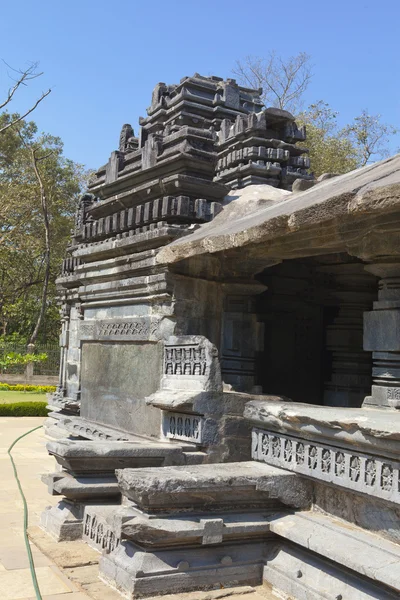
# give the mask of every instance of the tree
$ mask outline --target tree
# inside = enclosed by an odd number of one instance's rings
[[[27,145],[20,131],[19,134],[23,143],[30,153],[31,163],[39,189],[40,203],[44,232],[44,245],[43,256],[44,272],[41,301],[38,316],[35,327],[29,340],[29,344],[35,344],[44,315],[45,314],[50,276],[51,256],[49,210],[46,186],[41,171],[41,163],[50,158],[53,153],[52,149],[46,154],[40,153],[40,147],[33,144]]]
[[[311,105],[306,111],[298,115],[297,120],[306,125],[307,135],[306,145],[309,149],[311,168],[316,176],[326,172],[337,173],[341,174],[366,165],[374,155],[378,160],[388,155],[388,147],[389,137],[397,133],[396,129],[389,125],[382,123],[380,115],[369,115],[365,110],[348,125],[339,129],[337,121],[338,114],[325,102],[321,100]]]
[[[374,155],[381,159],[389,155],[388,147],[389,139],[392,135],[398,134],[398,130],[392,126],[381,122],[381,115],[371,115],[364,109],[360,115],[355,118],[352,124],[345,127],[345,133],[358,149],[359,159],[359,166],[365,166]]]
[[[312,66],[310,62],[311,57],[306,52],[301,52],[295,56],[284,59],[273,51],[265,58],[247,56],[243,61],[237,60],[233,72],[241,84],[255,89],[262,88],[261,98],[266,106],[271,106],[297,113],[301,104],[302,98],[312,78]]]
[[[338,114],[325,102],[321,100],[310,105],[307,110],[301,111],[304,96],[312,77],[311,56],[302,52],[285,60],[272,51],[266,58],[248,56],[242,61],[237,61],[233,71],[241,84],[257,89],[261,87],[263,89],[261,97],[265,104],[291,111],[299,122],[306,125],[307,134],[306,145],[309,149],[311,169],[316,176],[326,172],[344,173],[367,164],[372,158],[379,159],[387,157],[389,138],[398,132],[395,128],[382,122],[380,115],[370,115],[365,109],[349,124],[339,129],[337,121]]]
[[[58,312],[56,306],[55,280],[58,275],[68,242],[79,195],[86,183],[86,174],[83,167],[63,157],[63,145],[59,138],[45,134],[38,136],[36,124],[20,121],[0,135],[0,321],[3,335],[18,332],[33,344],[36,340],[58,339]],[[0,116],[0,122],[12,118],[8,114]]]
[[[14,128],[6,128],[0,135],[0,195],[1,199],[0,208],[0,247],[9,242],[12,237],[16,235],[25,222],[29,215],[31,210],[31,205],[26,194],[21,194],[21,175],[24,169],[23,165],[24,159],[21,153],[21,147],[22,143],[18,131]],[[26,140],[32,140],[37,132],[36,124],[24,121],[19,123],[19,130]],[[3,112],[0,116],[0,128],[5,124],[13,122],[19,115],[12,115]],[[18,182],[19,186],[14,185]]]
[[[297,117],[299,123],[305,124],[307,133],[306,145],[309,150],[311,169],[316,177],[324,173],[335,173],[342,174],[357,168],[359,164],[357,149],[349,137],[344,130],[338,128],[337,119],[338,113],[332,109],[326,102],[318,101]]]

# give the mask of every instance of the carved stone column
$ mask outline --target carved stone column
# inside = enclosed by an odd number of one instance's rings
[[[373,382],[371,395],[365,398],[363,406],[374,406],[400,408],[400,261],[395,262],[392,258],[393,262],[374,263],[364,268],[380,278],[378,296],[378,301],[373,303],[373,310],[364,314],[364,349],[373,352],[373,367],[372,372]]]
[[[319,271],[328,272],[331,276],[329,299],[336,308],[337,312],[333,320],[326,328],[326,349],[331,355],[330,377],[324,380],[324,404],[332,406],[355,407],[360,407],[366,394],[370,393],[371,385],[371,355],[363,350],[363,313],[371,307],[374,296],[373,278],[364,271],[362,263],[352,263],[320,267]]]

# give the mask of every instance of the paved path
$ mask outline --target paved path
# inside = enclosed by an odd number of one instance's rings
[[[44,418],[26,417],[18,418],[0,417],[0,472],[1,476],[0,503],[0,600],[35,600],[35,597],[23,535],[23,507],[7,451],[12,442],[23,433],[43,423]],[[57,497],[51,497],[40,479],[41,473],[54,471],[54,459],[49,457],[45,449],[46,441],[42,430],[37,430],[17,443],[12,452],[29,508],[29,525],[38,525],[40,514],[45,506],[57,502]],[[34,545],[32,548],[39,585],[44,600],[89,600],[88,596],[82,592],[43,554]]]

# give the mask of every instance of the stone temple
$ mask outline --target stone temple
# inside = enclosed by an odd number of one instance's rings
[[[80,202],[71,244],[58,282],[62,311],[60,380],[47,424],[48,448],[59,466],[46,480],[50,493],[61,497],[58,505],[43,512],[42,527],[59,540],[83,540],[101,552],[99,577],[128,598],[248,584],[266,586],[296,600],[393,600],[400,595],[400,156],[339,176],[327,175],[314,180],[307,155],[306,133],[287,111],[263,107],[259,91],[240,87],[234,80],[194,75],[175,85],[157,84],[137,137],[131,125],[123,125],[118,148],[98,171]]]

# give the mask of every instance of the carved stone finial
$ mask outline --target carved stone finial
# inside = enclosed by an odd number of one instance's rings
[[[75,218],[75,231],[74,236],[79,236],[86,221],[86,214],[88,207],[94,203],[96,199],[94,195],[90,193],[86,192],[80,197],[78,206]]]
[[[119,150],[123,153],[126,149],[129,139],[130,138],[134,137],[134,131],[131,125],[129,124],[124,124],[122,127],[120,135],[119,146]]]

